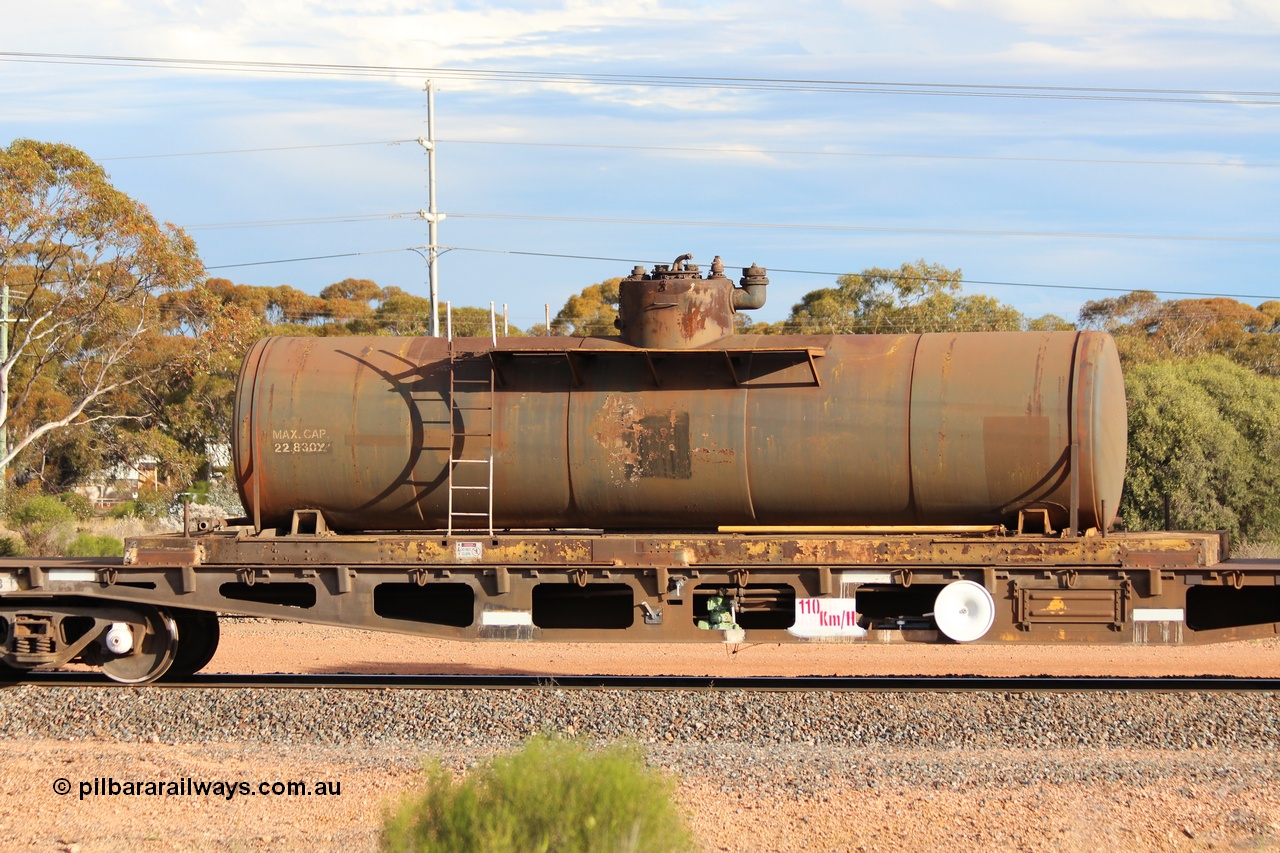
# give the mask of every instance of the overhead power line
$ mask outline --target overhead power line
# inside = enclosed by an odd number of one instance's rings
[[[436,143],[468,145],[495,145],[532,147],[718,154],[729,155],[760,154],[764,155],[971,161],[1124,165],[1181,166],[1243,168],[1280,168],[1280,162],[1255,163],[1236,160],[1168,160],[1125,158],[1080,158],[990,155],[937,154],[800,149],[779,149],[726,146],[665,146],[499,140],[455,139],[441,138]],[[104,157],[96,158],[99,162],[207,156],[367,146],[390,146],[416,142],[410,138],[378,141],[265,147]]]
[[[242,221],[219,223],[199,223],[185,226],[184,230],[193,231],[224,230],[248,228],[327,224],[344,224],[362,222],[372,222],[417,217],[419,212],[413,211],[400,212],[340,215],[336,216]]]
[[[204,266],[206,270],[216,270],[295,263],[312,261],[395,253],[414,251],[418,247],[408,247],[397,249],[360,251],[323,255],[236,263]]]
[[[1004,287],[1121,293],[1130,293],[1140,289],[1159,294],[1196,297],[1219,297],[1265,301],[1280,298],[1280,293],[1269,295],[1219,293],[1175,290],[1150,287],[1121,288],[1089,285],[1058,285],[1038,283],[999,281],[963,278],[960,284],[974,284]],[[650,265],[658,263],[669,263],[668,259],[661,260],[591,256],[530,251],[491,249],[455,246],[449,246],[450,251],[455,251],[564,259],[614,262],[622,264],[635,264]],[[840,271],[793,269],[768,266],[769,272],[819,276],[836,278],[849,274],[860,274],[850,270]],[[750,267],[750,263],[733,263],[724,261],[726,269]],[[900,279],[913,277],[892,273],[890,277]]]
[[[458,213],[450,212],[449,217],[457,219],[480,219],[526,221],[569,222],[575,223],[759,229],[921,234],[967,236],[992,236],[1048,238],[1211,242],[1280,243],[1280,237],[1262,237],[1215,235],[1171,235],[1128,233],[1027,231],[990,229],[958,229],[830,224],[764,223],[717,221],[634,219],[537,215]]]
[[[796,231],[820,231],[957,236],[992,236],[1034,238],[1132,240],[1195,242],[1280,243],[1280,237],[1262,237],[1231,235],[1193,235],[1091,232],[1066,232],[987,229],[960,229],[844,224],[820,224],[612,218],[484,213],[448,213],[449,218],[460,219],[561,222],[606,225],[632,225],[761,229]],[[421,217],[421,211],[399,212],[197,224],[186,226],[185,230],[192,231],[370,222]]]
[[[846,224],[780,223],[587,217],[485,213],[448,213],[449,217],[455,219],[558,222],[600,225],[629,225],[695,227],[900,234],[922,234],[948,236],[988,236],[1057,239],[1083,239],[1194,242],[1223,242],[1269,244],[1280,243],[1280,237],[1266,237],[1231,235],[1203,235],[1011,230],[999,229],[962,229]],[[356,223],[416,218],[421,217],[421,211],[398,212],[197,224],[186,226],[184,230],[195,231]]]
[[[908,159],[1091,164],[1272,168],[1280,168],[1280,163],[1253,163],[1234,161],[1155,160],[1115,158],[1071,158],[993,155],[927,154],[896,152],[870,152],[856,151],[754,148],[729,146],[655,146],[509,141],[454,139],[437,140],[449,144],[502,145],[591,149],[710,153],[731,155],[752,154],[868,158],[895,158]]]
[[[88,54],[0,51],[0,61],[125,66],[224,72],[348,76],[412,76],[533,84],[566,84],[649,88],[650,87],[847,94],[918,95],[934,96],[1203,104],[1258,105],[1269,106],[1280,105],[1280,91],[1116,87],[1090,87],[890,81],[869,81],[791,78],[621,74],[327,63],[275,62]]]
[[[367,320],[377,322],[396,321],[425,322],[429,311],[390,311],[372,308],[366,313],[327,309],[304,309],[296,307],[283,308],[279,309],[284,316],[281,322],[288,323],[310,324],[317,321],[348,322],[355,320]],[[1212,323],[1236,318],[1213,312],[1181,311],[1164,309],[1155,318],[1159,323],[1170,322]],[[839,323],[831,318],[789,318],[773,322],[794,329],[817,328],[829,329]],[[876,323],[885,331],[901,328],[909,329],[918,327],[918,322],[877,319]],[[155,309],[161,316],[183,318],[191,315],[187,309],[176,306],[162,306]],[[597,324],[588,322],[585,327],[599,329],[599,334],[616,334],[614,325],[610,322]],[[939,314],[935,319],[945,320],[950,331],[966,330],[954,326],[954,318]],[[979,318],[974,318],[977,330],[990,330],[990,325]],[[543,319],[539,316],[529,314],[511,314],[512,319]],[[487,308],[456,304],[453,311],[466,307],[487,312]],[[1027,320],[1037,319],[1023,314]],[[322,297],[311,297],[318,301]]]
[[[1063,290],[1127,294],[1139,290],[1172,296],[1212,298],[1217,297],[1261,301],[1280,299],[1280,293],[1267,295],[1190,291],[1153,287],[1136,287],[1124,288],[1076,284],[1068,285],[962,278],[961,284],[1033,289]],[[441,246],[441,250],[476,253],[573,260],[582,260],[646,266],[669,262],[669,258],[660,259],[648,258],[600,256],[547,252],[456,246]],[[396,249],[374,250],[315,256],[213,265],[205,266],[206,270],[230,269],[383,254],[395,254],[408,251],[416,251],[422,247],[404,247]],[[835,278],[849,274],[860,274],[851,270],[837,271],[783,268],[769,266],[769,272]],[[726,270],[738,267],[747,268],[751,263],[733,263],[725,261]],[[891,278],[912,278],[892,272]]]
[[[416,140],[405,139],[380,141],[337,143],[264,147],[188,152],[112,156],[96,158],[99,162],[114,161],[173,158],[286,151],[366,146],[387,146],[408,143]]]

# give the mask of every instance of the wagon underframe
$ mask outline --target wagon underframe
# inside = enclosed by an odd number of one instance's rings
[[[1151,533],[1072,537],[945,533],[676,533],[660,535],[569,531],[510,532],[495,536],[285,534],[233,529],[130,539],[124,559],[12,559],[0,561],[0,615],[3,619],[5,664],[21,669],[52,669],[74,658],[132,673],[147,663],[124,667],[107,646],[109,626],[129,625],[127,657],[137,657],[149,642],[161,670],[185,642],[216,648],[216,621],[209,639],[209,613],[246,615],[465,640],[620,642],[925,642],[1179,644],[1268,637],[1280,631],[1280,561],[1225,559],[1225,539],[1216,533]]]

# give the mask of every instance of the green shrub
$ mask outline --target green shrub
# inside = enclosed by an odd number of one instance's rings
[[[426,791],[407,797],[385,822],[382,846],[389,851],[450,851],[454,853],[514,853],[526,851],[557,851],[561,853],[584,851],[677,851],[692,849],[692,836],[670,800],[673,784],[644,766],[639,750],[617,746],[595,752],[576,742],[536,737],[519,752],[491,759],[455,785],[448,771],[438,765],[428,768]]]
[[[77,520],[84,521],[90,520],[94,515],[94,509],[93,502],[84,495],[77,492],[66,492],[57,497],[69,509]]]
[[[145,519],[149,520],[168,517],[175,503],[175,491],[166,487],[141,489],[135,499],[123,501],[112,508],[107,515],[114,519]]]
[[[10,511],[10,519],[17,524],[33,524],[66,522],[74,518],[72,511],[60,501],[52,496],[38,495],[25,500]]]
[[[192,504],[210,507],[213,511],[226,517],[237,517],[245,514],[239,497],[239,493],[233,477],[224,477],[213,481],[201,480],[193,483],[187,493]]]
[[[1232,541],[1230,545],[1230,554],[1231,558],[1250,559],[1259,559],[1274,560],[1280,558],[1280,540],[1271,539]]]
[[[0,491],[0,510],[5,518],[10,518],[15,509],[34,497],[44,495],[42,484],[36,479],[23,486],[17,486],[10,482]]]
[[[28,553],[35,556],[49,556],[58,552],[58,542],[64,541],[74,517],[72,511],[54,496],[36,495],[13,507],[9,514],[10,521],[16,526]]]
[[[82,532],[65,548],[65,555],[71,557],[116,557],[123,556],[123,541],[108,535],[96,535]]]
[[[211,484],[204,497],[204,502],[221,514],[227,517],[236,517],[245,515],[245,511],[242,505],[234,477],[225,477]]]
[[[186,493],[190,496],[190,501],[194,504],[205,505],[209,503],[209,495],[211,488],[211,483],[207,480],[197,480],[191,484]]]
[[[0,536],[0,557],[18,557],[26,555],[26,551],[21,541],[12,537],[6,536]]]
[[[1228,529],[1233,539],[1280,539],[1280,423],[1274,415],[1280,407],[1280,379],[1255,374],[1219,355],[1184,361],[1162,361],[1139,365],[1126,372],[1125,383],[1128,408],[1128,467],[1120,509],[1126,529],[1160,529],[1163,525],[1165,495],[1169,496],[1173,527],[1186,530]]]
[[[145,519],[167,518],[175,501],[175,494],[173,490],[162,487],[161,488],[147,489],[140,490],[135,501],[136,513],[137,517]]]

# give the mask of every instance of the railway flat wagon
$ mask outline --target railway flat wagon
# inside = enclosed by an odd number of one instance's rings
[[[1110,336],[1094,332],[746,336],[733,333],[736,314],[763,305],[768,275],[753,265],[735,286],[717,258],[706,276],[684,255],[673,264],[637,269],[621,283],[620,335],[590,338],[267,338],[247,355],[236,390],[233,465],[247,516],[237,519],[190,519],[179,533],[130,539],[119,560],[0,560],[0,640],[10,676],[84,661],[127,683],[193,672],[209,662],[217,645],[217,613],[263,616],[465,640],[703,642],[1189,643],[1272,636],[1280,625],[1280,562],[1231,560],[1220,533],[1113,531],[1124,475],[1126,415],[1119,359]]]

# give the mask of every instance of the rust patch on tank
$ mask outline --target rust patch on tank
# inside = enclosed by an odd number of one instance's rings
[[[592,424],[596,441],[606,453],[605,461],[616,482],[635,482],[643,478],[691,479],[693,475],[689,412],[672,409],[664,413],[648,414],[630,398],[610,394]]]
[[[701,462],[717,464],[733,464],[737,456],[733,448],[713,448],[695,448],[691,450],[691,456]]]
[[[638,456],[633,443],[626,439],[636,428],[636,424],[644,417],[643,410],[638,407],[632,399],[610,394],[592,422],[592,429],[596,442],[605,452],[605,462],[609,472],[619,472],[635,466]]]
[[[1043,336],[1037,348],[1033,378],[1033,386],[1027,408],[1027,415],[1031,417],[1041,417],[1043,413],[1043,383],[1049,346],[1049,337]]]

